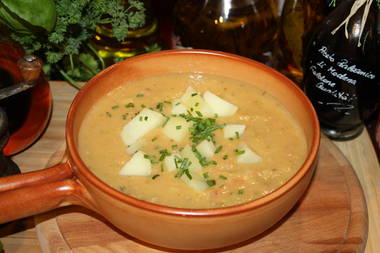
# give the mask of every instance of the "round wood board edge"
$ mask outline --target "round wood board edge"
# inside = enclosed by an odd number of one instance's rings
[[[261,235],[241,244],[218,250],[217,251],[246,253],[251,252],[270,253],[291,252],[295,253],[316,252],[330,253],[335,252],[360,253],[364,252],[368,231],[368,213],[363,191],[354,171],[345,157],[332,142],[323,136],[321,140],[321,144],[319,164],[310,187],[303,198],[291,212],[272,228]],[[80,207],[70,206],[35,216],[37,235],[44,253],[92,252],[179,252],[175,250],[164,249],[149,245],[135,239],[120,231],[98,215]],[[49,159],[48,166],[59,163],[64,155],[64,145]],[[214,250],[204,252],[216,252]]]

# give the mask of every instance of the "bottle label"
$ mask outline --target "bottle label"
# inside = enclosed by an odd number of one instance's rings
[[[358,86],[365,82],[375,82],[376,75],[371,71],[361,66],[353,59],[342,57],[337,55],[325,45],[317,43],[315,40],[312,45],[313,49],[311,54],[306,63],[305,76],[305,90],[317,111],[321,122],[328,125],[334,125],[335,127],[350,128],[361,124],[361,118],[359,113],[358,96]]]

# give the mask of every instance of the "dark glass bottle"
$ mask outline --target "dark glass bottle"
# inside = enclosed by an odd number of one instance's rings
[[[353,16],[349,16],[354,6],[354,0],[341,1],[338,6],[323,22],[312,39],[306,53],[304,69],[304,78],[303,82],[306,94],[310,98],[318,114],[323,132],[330,138],[338,140],[345,140],[354,138],[360,134],[363,129],[364,122],[379,104],[380,94],[379,70],[380,42],[380,28],[379,8],[374,0],[371,5],[365,4],[354,12]],[[368,15],[364,15],[367,7]]]
[[[177,45],[185,47],[190,47],[200,49],[205,49],[218,50],[237,54],[257,60],[272,66],[274,44],[277,38],[277,22],[273,10],[272,1],[262,0],[178,0],[175,7],[174,13],[175,19],[174,23],[175,25],[174,30],[177,40]]]

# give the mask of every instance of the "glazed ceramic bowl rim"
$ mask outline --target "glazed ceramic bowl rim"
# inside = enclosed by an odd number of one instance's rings
[[[247,58],[227,53],[207,50],[168,50],[140,55],[128,59],[122,62],[112,65],[91,79],[78,93],[74,99],[69,110],[66,129],[67,129],[66,136],[67,147],[74,166],[80,173],[101,191],[123,202],[136,207],[154,212],[170,215],[183,216],[195,216],[199,217],[222,216],[231,215],[251,210],[267,204],[279,198],[284,195],[298,184],[312,166],[317,156],[320,140],[320,135],[319,124],[316,113],[310,102],[299,88],[284,76],[265,65],[251,60]],[[300,168],[288,181],[272,192],[260,198],[248,202],[233,206],[217,208],[201,209],[176,208],[147,202],[127,195],[116,190],[101,180],[93,173],[87,167],[80,157],[76,147],[73,133],[74,129],[74,117],[79,102],[92,87],[92,83],[115,68],[120,64],[124,64],[135,61],[142,61],[147,58],[158,57],[169,55],[182,55],[184,54],[209,55],[217,56],[222,59],[227,58],[240,62],[246,62],[254,67],[269,71],[279,79],[283,80],[282,82],[287,83],[288,88],[292,90],[307,108],[312,118],[312,123],[315,130],[310,145],[311,148],[303,164]]]

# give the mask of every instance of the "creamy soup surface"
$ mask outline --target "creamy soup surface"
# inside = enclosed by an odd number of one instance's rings
[[[306,139],[302,130],[285,108],[271,96],[249,84],[220,76],[190,73],[157,76],[136,81],[117,88],[106,95],[93,106],[84,120],[79,133],[79,153],[84,162],[99,178],[119,191],[139,199],[167,206],[186,208],[216,208],[240,204],[263,196],[271,192],[287,181],[304,162],[307,151]],[[143,109],[150,108],[166,117],[170,116],[173,102],[182,96],[188,87],[192,87],[199,94],[209,91],[239,108],[232,116],[221,117],[213,116],[219,128],[213,131],[212,142],[216,148],[214,156],[205,159],[201,170],[181,174],[188,179],[193,175],[207,183],[207,189],[196,190],[179,178],[179,171],[183,160],[179,160],[175,171],[167,171],[163,165],[163,158],[170,154],[179,154],[186,145],[194,146],[191,131],[183,140],[176,142],[163,134],[163,124],[150,131],[139,139],[138,151],[142,151],[151,164],[151,174],[142,176],[128,175],[119,175],[120,170],[134,155],[120,137],[124,126],[129,122]],[[243,142],[261,158],[259,162],[252,164],[238,163],[237,160],[242,152],[238,149]],[[225,138],[223,132],[223,124],[238,124],[246,126],[244,132],[233,137]]]

